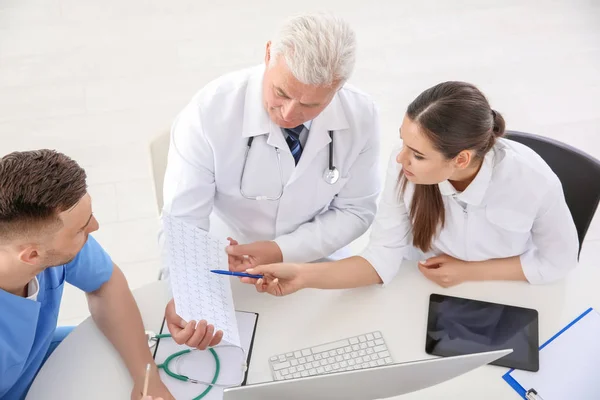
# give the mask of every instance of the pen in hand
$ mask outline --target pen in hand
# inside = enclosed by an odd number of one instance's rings
[[[256,279],[260,279],[265,278],[263,277],[265,276],[261,275],[250,274],[242,272],[235,272],[223,270],[210,270],[211,274],[212,273],[223,275],[233,276],[242,277],[246,277]]]
[[[143,394],[142,392],[143,398],[147,397],[147,394],[149,382],[149,378],[151,367],[152,366],[148,363],[146,367],[145,377],[143,389]]]

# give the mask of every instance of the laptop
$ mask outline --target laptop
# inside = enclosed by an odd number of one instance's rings
[[[405,394],[433,386],[456,377],[479,367],[485,365],[511,353],[513,349],[509,349],[449,357],[386,365],[384,366],[282,381],[267,382],[225,389],[223,400],[266,400],[270,399],[303,400],[309,399],[314,400],[322,399],[335,400],[366,400],[386,398]]]

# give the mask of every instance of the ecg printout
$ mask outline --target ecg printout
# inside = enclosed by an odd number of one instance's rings
[[[223,340],[235,346],[240,346],[240,341],[229,278],[225,276],[211,273],[211,269],[228,270],[228,262],[225,248],[229,242],[214,237],[207,232],[163,212],[163,223],[165,239],[164,248],[164,261],[169,270],[171,283],[177,314],[187,321],[193,320],[197,322],[203,319],[215,326],[215,331],[223,330]]]

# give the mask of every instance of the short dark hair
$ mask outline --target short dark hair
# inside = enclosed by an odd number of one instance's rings
[[[14,152],[7,155],[0,159],[0,239],[8,239],[33,232],[35,230],[57,221],[57,214],[73,207],[87,192],[86,176],[85,172],[75,161],[63,154],[52,150],[43,149],[34,151]]]

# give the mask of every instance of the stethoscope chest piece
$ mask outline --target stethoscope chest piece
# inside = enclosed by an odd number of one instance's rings
[[[332,167],[334,168],[329,168],[325,170],[323,177],[323,178],[328,184],[332,185],[338,182],[340,176],[339,171],[336,167]]]

